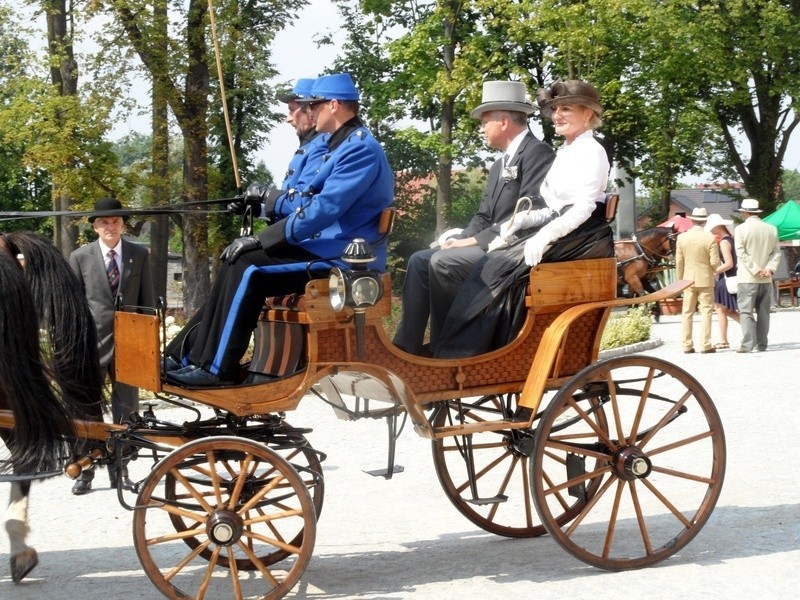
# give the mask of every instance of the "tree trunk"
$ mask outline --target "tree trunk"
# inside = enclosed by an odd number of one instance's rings
[[[207,123],[206,118],[208,106],[209,80],[205,34],[205,18],[208,4],[202,0],[192,0],[190,4],[187,33],[189,67],[186,76],[184,99],[185,112],[180,124],[184,139],[183,201],[189,202],[207,199]],[[184,252],[184,305],[187,315],[193,314],[203,303],[210,290],[210,280],[208,258],[208,227],[206,217],[190,214],[185,215],[183,232]]]
[[[68,21],[71,21],[71,15],[67,13],[66,0],[43,0],[46,16],[48,41],[51,69],[51,81],[58,89],[61,96],[76,96],[77,90],[78,72],[73,50],[71,33],[67,31]],[[54,243],[66,257],[77,247],[78,228],[73,219],[56,216],[54,226]],[[52,185],[53,209],[57,211],[69,211],[72,206],[72,198],[62,191],[62,187],[59,182],[59,172],[51,173]]]
[[[454,121],[453,101],[450,99],[442,105],[441,135],[443,144],[448,150],[439,154],[436,206],[436,226],[437,234],[441,233],[448,228],[448,217],[451,211],[452,195],[452,157],[449,151],[452,146],[452,132]]]
[[[436,226],[437,234],[442,232],[448,228],[448,218],[451,212],[452,198],[452,154],[453,128],[455,124],[454,109],[455,96],[449,94],[443,95],[441,111],[441,139],[444,150],[438,156],[438,174],[436,208]],[[456,28],[457,18],[461,5],[458,1],[448,0],[446,7],[448,12],[443,24],[444,33],[443,62],[447,81],[451,81],[454,68],[456,45]]]
[[[152,204],[156,206],[165,206],[169,204],[169,145],[167,93],[162,80],[155,80],[152,89],[152,144],[151,151],[152,173],[152,185],[151,192]],[[169,216],[156,216],[152,222],[150,236],[151,270],[156,298],[167,298],[167,276],[169,229]],[[157,48],[157,54],[166,65],[168,51],[167,0],[154,0],[154,43]]]

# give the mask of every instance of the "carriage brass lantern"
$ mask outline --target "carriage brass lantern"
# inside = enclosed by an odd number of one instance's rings
[[[338,312],[347,307],[353,308],[356,328],[356,342],[357,354],[359,359],[363,358],[364,334],[364,314],[367,308],[376,304],[382,297],[383,291],[381,274],[373,269],[368,269],[367,265],[375,260],[371,246],[363,238],[355,238],[346,248],[341,258],[352,267],[348,270],[337,267],[331,269],[329,280],[329,291],[331,304],[334,310]]]

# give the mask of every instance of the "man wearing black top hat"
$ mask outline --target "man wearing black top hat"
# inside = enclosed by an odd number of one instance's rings
[[[142,246],[122,239],[125,220],[128,216],[119,200],[112,198],[105,198],[97,201],[89,220],[99,239],[73,251],[69,258],[70,265],[82,283],[96,327],[101,368],[107,373],[111,382],[113,423],[120,423],[132,413],[138,411],[138,389],[115,380],[114,361],[114,315],[117,296],[121,297],[124,304],[130,306],[154,307],[154,296],[148,250]],[[77,495],[86,494],[91,488],[94,470],[87,469],[71,490]],[[121,473],[124,488],[133,488],[125,467]],[[112,486],[116,487],[119,474],[111,467],[109,473]]]

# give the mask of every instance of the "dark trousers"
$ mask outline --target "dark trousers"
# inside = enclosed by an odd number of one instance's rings
[[[241,255],[233,264],[223,262],[206,302],[168,346],[167,353],[178,360],[186,359],[223,379],[235,380],[239,374],[240,366],[239,362],[248,346],[252,332],[256,325],[266,297],[303,292],[310,278],[326,276],[330,265],[326,263],[319,263],[319,258],[301,249],[291,247],[267,255],[263,250],[258,249]],[[309,262],[315,269],[309,272]]]
[[[430,319],[430,336],[432,344],[437,339],[450,308],[450,304],[473,267],[486,254],[478,245],[463,248],[441,249],[427,249],[416,252],[410,257],[402,292],[402,308],[401,321],[393,341],[399,347],[410,353],[417,354],[422,353],[425,330]]]

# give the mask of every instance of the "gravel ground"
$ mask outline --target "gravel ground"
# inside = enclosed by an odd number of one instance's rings
[[[709,392],[722,416],[727,438],[727,473],[722,495],[708,524],[686,548],[653,568],[612,574],[585,565],[561,549],[550,537],[515,540],[495,536],[473,526],[453,508],[439,486],[431,460],[430,445],[407,427],[398,440],[396,461],[405,468],[389,481],[363,473],[386,466],[386,426],[378,421],[347,422],[336,419],[329,407],[309,397],[288,417],[292,424],[315,428],[308,436],[313,446],[329,454],[324,466],[326,490],[325,506],[318,525],[314,555],[299,585],[290,593],[289,598],[426,598],[451,599],[535,596],[541,598],[611,598],[643,596],[653,600],[681,597],[794,599],[800,586],[800,477],[789,452],[800,436],[800,413],[797,371],[800,364],[800,310],[783,310],[773,315],[769,351],[745,355],[729,350],[707,355],[681,353],[679,317],[666,317],[653,327],[653,337],[664,342],[644,353],[670,360],[696,377]],[[12,584],[8,571],[8,539],[0,535],[0,598],[24,600],[74,598],[85,600],[159,598],[140,566],[132,541],[131,513],[122,508],[100,472],[94,492],[81,498],[70,495],[71,481],[61,477],[35,484],[32,495],[30,543],[40,552],[40,564],[21,585]],[[131,464],[135,474],[143,478],[149,466],[142,459]],[[732,347],[738,344],[738,327],[732,327]],[[8,486],[2,486],[0,501],[8,494]]]

